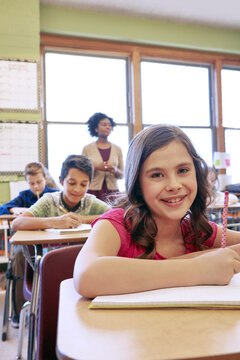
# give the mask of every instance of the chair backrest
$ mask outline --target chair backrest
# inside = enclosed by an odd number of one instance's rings
[[[40,263],[40,281],[39,304],[39,315],[37,337],[37,350],[36,359],[41,360],[51,359],[52,360],[57,359],[55,350],[56,344],[57,320],[58,316],[59,288],[61,281],[73,277],[73,270],[75,261],[78,254],[82,247],[82,245],[71,245],[69,246],[53,250],[46,254],[42,259]]]
[[[23,283],[23,294],[25,299],[29,301],[31,301],[32,290],[33,280],[33,270],[29,264],[27,260],[25,260],[24,280]]]
[[[31,301],[32,292],[33,278],[33,270],[28,261],[26,259],[25,261],[24,275],[23,288],[23,293],[24,297],[26,300]],[[29,255],[32,256],[34,255],[34,247],[31,245],[28,246]]]

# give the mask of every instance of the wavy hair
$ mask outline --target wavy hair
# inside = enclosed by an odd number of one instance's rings
[[[103,113],[98,112],[98,113],[93,114],[88,120],[86,124],[88,125],[88,130],[89,132],[92,137],[98,137],[98,133],[96,132],[96,128],[97,128],[100,121],[104,119],[108,119],[110,122],[113,129],[116,125],[116,124],[112,118]]]
[[[145,249],[145,253],[139,257],[144,258],[153,258],[156,251],[155,239],[158,229],[149,209],[143,198],[139,181],[142,166],[145,160],[156,150],[175,140],[180,141],[186,148],[193,161],[195,167],[197,183],[197,194],[190,208],[181,221],[188,215],[190,218],[192,230],[183,237],[186,244],[190,238],[194,235],[194,241],[195,245],[199,250],[204,248],[203,243],[212,233],[212,228],[208,221],[206,212],[207,202],[210,196],[209,191],[209,184],[207,179],[208,167],[204,160],[199,156],[187,135],[178,126],[166,125],[153,125],[143,130],[136,135],[131,142],[128,151],[125,169],[125,182],[126,192],[120,199],[118,203],[118,207],[122,207],[125,211],[124,222],[126,228],[130,231],[132,240]],[[130,220],[131,227],[127,226]]]
[[[91,182],[93,175],[93,166],[92,162],[87,156],[83,155],[69,155],[62,164],[61,172],[60,177],[61,181],[64,181],[65,177],[68,175],[70,168],[74,168],[81,171],[86,174],[89,178],[89,182]]]

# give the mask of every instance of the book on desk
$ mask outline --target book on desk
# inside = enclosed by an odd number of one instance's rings
[[[57,234],[61,235],[68,234],[72,234],[80,232],[89,232],[91,229],[91,225],[89,224],[82,224],[75,228],[68,228],[62,229],[64,228],[59,229],[55,228],[50,228],[44,230],[46,231]]]
[[[216,285],[208,286],[204,285],[200,286],[180,287],[159,289],[142,292],[126,294],[116,295],[98,296],[90,303],[89,308],[92,309],[99,309],[144,308],[182,308],[227,309],[240,309],[240,274],[235,274],[228,285],[220,286]]]

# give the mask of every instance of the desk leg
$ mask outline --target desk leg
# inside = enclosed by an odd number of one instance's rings
[[[7,259],[8,255],[8,240],[7,229],[4,229],[4,242],[5,256]]]
[[[12,274],[12,270],[13,250],[13,245],[10,244],[10,251],[8,263],[6,273],[7,282],[6,285],[6,290],[4,308],[3,318],[2,335],[2,341],[4,341],[7,339],[8,325],[8,321],[10,317],[11,313],[11,296],[12,281],[13,279]]]
[[[30,360],[34,360],[35,358],[35,348],[37,321],[38,304],[39,296],[39,267],[42,256],[42,246],[40,245],[36,245],[35,248],[35,266],[33,279],[32,294],[31,301],[29,318],[28,337],[28,354],[27,359]]]

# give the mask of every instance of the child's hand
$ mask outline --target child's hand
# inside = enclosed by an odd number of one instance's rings
[[[21,215],[28,209],[24,207],[13,207],[15,208],[11,208],[10,211],[12,214],[17,215]]]
[[[56,217],[56,222],[54,227],[57,228],[75,228],[79,226],[82,222],[81,220],[81,216],[77,214],[70,212],[68,213],[58,217]]]
[[[230,248],[235,251],[240,255],[240,243],[238,244],[237,244],[229,246],[229,248]]]
[[[222,249],[217,249],[198,256],[195,258],[196,262],[200,265],[199,270],[200,279],[200,284],[211,285],[225,285],[229,283],[232,279],[233,275],[240,272],[240,256],[237,252],[230,248],[226,248]]]

